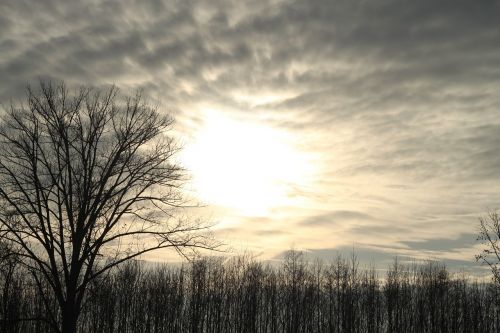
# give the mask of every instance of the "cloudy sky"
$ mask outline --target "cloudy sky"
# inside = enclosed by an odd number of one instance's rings
[[[71,85],[85,84],[100,87],[115,83],[124,93],[141,87],[151,100],[159,102],[163,111],[175,114],[177,138],[185,148],[179,160],[192,172],[188,191],[206,205],[202,214],[219,223],[214,232],[237,252],[248,250],[266,259],[278,257],[291,246],[324,258],[354,248],[364,260],[383,262],[394,255],[442,259],[452,264],[470,265],[476,252],[477,217],[500,206],[500,9],[499,1],[433,0],[412,1],[380,0],[260,1],[107,1],[5,0],[0,3],[0,103],[6,104],[23,96],[26,84],[45,77],[64,80]]]

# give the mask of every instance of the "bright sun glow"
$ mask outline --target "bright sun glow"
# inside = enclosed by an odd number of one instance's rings
[[[292,199],[290,193],[293,188],[302,182],[306,175],[308,164],[304,154],[295,149],[291,141],[291,136],[285,132],[258,124],[245,122],[230,118],[217,111],[206,111],[204,124],[200,130],[196,133],[194,142],[185,147],[183,161],[191,173],[195,190],[204,202],[237,210],[241,214],[252,216],[265,215],[271,208],[290,203]]]

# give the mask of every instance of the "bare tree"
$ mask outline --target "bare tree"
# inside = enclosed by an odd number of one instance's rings
[[[490,211],[486,217],[479,217],[479,234],[477,240],[482,241],[483,245],[483,248],[480,254],[476,255],[476,260],[481,261],[486,264],[491,268],[495,282],[500,284],[500,217],[497,211]]]
[[[207,234],[208,225],[184,218],[176,218],[176,210],[185,205],[180,189],[184,176],[183,170],[172,161],[178,149],[166,132],[171,129],[172,119],[144,102],[140,94],[119,100],[116,87],[101,91],[86,87],[72,93],[61,83],[40,82],[38,89],[28,87],[26,105],[11,105],[0,122],[0,230],[6,240],[13,243],[23,264],[31,271],[41,293],[47,292],[41,286],[48,283],[60,308],[59,313],[51,312],[49,320],[56,331],[75,332],[86,290],[90,283],[120,263],[157,249],[173,248],[186,257],[200,248],[213,249],[218,247]]]

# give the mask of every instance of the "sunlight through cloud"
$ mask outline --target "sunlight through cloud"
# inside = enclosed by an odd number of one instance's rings
[[[273,207],[290,204],[294,199],[290,195],[290,189],[297,186],[306,179],[309,169],[307,156],[294,147],[292,138],[288,133],[258,123],[248,122],[229,117],[220,112],[212,110],[206,110],[204,114],[204,124],[195,136],[194,141],[186,147],[183,156],[184,163],[192,174],[195,190],[204,202],[234,209],[239,213],[249,216],[258,216],[267,214]]]

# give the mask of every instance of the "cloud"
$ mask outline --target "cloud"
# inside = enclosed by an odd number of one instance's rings
[[[299,223],[304,226],[329,226],[342,225],[343,223],[356,222],[360,222],[370,220],[375,220],[372,216],[361,212],[353,211],[347,211],[342,210],[338,211],[335,211],[320,215],[308,217]]]
[[[397,248],[387,249],[381,249],[355,244],[352,246],[344,246],[336,248],[307,249],[297,250],[303,254],[305,260],[312,262],[318,259],[327,264],[334,262],[338,257],[350,260],[355,259],[361,269],[366,269],[372,267],[376,267],[379,271],[383,273],[394,265],[395,259],[399,263],[403,265],[424,264],[429,261],[438,261],[444,263],[451,272],[466,272],[470,274],[481,276],[488,273],[488,268],[481,265],[481,264],[471,260],[463,260],[451,258],[436,258],[429,256],[422,256],[416,257]],[[285,259],[286,255],[291,250],[287,250],[280,253],[273,258],[275,260],[281,260]]]
[[[265,234],[278,234],[280,229],[288,232],[290,241],[278,244],[286,247],[294,239],[318,247],[331,248],[327,240],[310,241],[315,232],[329,230],[339,238],[331,241],[373,240],[378,244],[406,245],[414,249],[442,251],[458,248],[462,236],[471,233],[477,214],[497,205],[500,197],[500,45],[497,41],[500,30],[500,6],[497,1],[444,0],[400,1],[325,0],[311,1],[181,1],[95,0],[82,2],[7,0],[0,5],[0,105],[23,97],[26,84],[40,77],[63,79],[70,85],[90,84],[98,87],[114,83],[124,90],[143,88],[150,98],[160,102],[163,109],[175,113],[179,134],[189,136],[202,118],[202,108],[222,109],[235,115],[244,115],[267,126],[277,127],[292,134],[300,148],[316,155],[315,166],[320,170],[309,190],[300,192],[310,204],[297,213],[297,207],[281,207],[281,217],[273,217],[269,226],[239,218],[246,228],[239,227],[253,245]],[[262,103],[258,96],[276,96]]]
[[[443,238],[429,239],[421,241],[402,241],[402,243],[406,245],[410,248],[414,250],[439,251],[450,251],[474,246],[477,242],[477,235],[468,233],[469,234],[462,234],[457,238],[449,239],[451,238]]]

